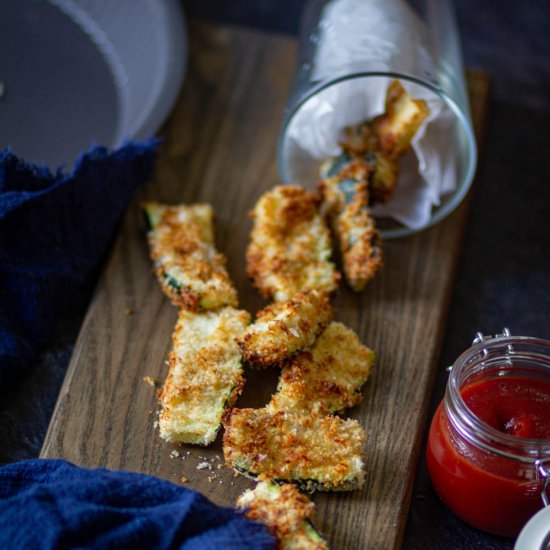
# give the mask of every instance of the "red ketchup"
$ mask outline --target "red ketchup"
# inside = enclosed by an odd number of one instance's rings
[[[439,406],[432,421],[427,446],[427,466],[434,488],[444,502],[455,514],[474,527],[499,535],[516,536],[524,525],[543,505],[541,494],[543,483],[540,473],[550,471],[550,353],[547,365],[513,363],[509,360],[499,361],[499,354],[505,354],[509,348],[499,345],[492,353],[481,353],[482,347],[473,348],[461,356],[452,369],[444,401]],[[523,341],[513,347],[518,348]]]

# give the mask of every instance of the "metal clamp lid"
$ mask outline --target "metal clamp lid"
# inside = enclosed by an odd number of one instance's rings
[[[511,335],[509,328],[505,327],[503,330],[502,334],[498,334],[498,333],[493,336],[485,336],[482,332],[478,331],[475,336],[472,343],[475,344],[481,343],[490,340],[502,338],[510,337]]]
[[[550,506],[550,499],[547,492],[550,481],[550,474],[549,470],[545,466],[545,462],[549,462],[547,460],[540,459],[535,462],[535,466],[537,475],[537,481],[539,482],[544,481],[543,486],[541,492],[541,496],[543,503],[546,507]]]
[[[478,331],[475,336],[471,344],[474,345],[493,340],[498,340],[498,339],[510,337],[511,335],[509,328],[505,327],[501,334],[495,334],[494,336],[490,335],[484,335],[482,332]],[[449,372],[453,369],[452,365],[446,366],[446,371]],[[483,350],[484,357],[488,354],[487,350]],[[511,346],[508,346],[508,348],[511,352]]]

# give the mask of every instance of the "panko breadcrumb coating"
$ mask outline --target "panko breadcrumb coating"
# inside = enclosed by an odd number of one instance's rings
[[[266,409],[238,409],[234,408],[225,412],[223,418],[224,432],[223,449],[226,464],[244,475],[261,480],[270,479],[295,483],[307,490],[332,490],[336,491],[351,490],[362,486],[364,479],[364,457],[365,433],[357,421],[333,416],[320,416],[313,414],[300,414],[281,411],[272,413]]]
[[[410,149],[413,137],[430,112],[424,100],[415,100],[409,96],[399,81],[395,80],[390,83],[387,91],[384,114],[345,129],[341,154],[322,164],[320,189],[323,197],[322,209],[329,220],[338,242],[342,256],[343,269],[346,280],[353,290],[361,291],[380,268],[382,263],[381,238],[369,211],[369,206],[378,202],[388,202],[393,196],[397,183],[399,168],[398,159]]]
[[[319,196],[295,185],[280,185],[265,193],[258,201],[252,213],[254,223],[247,252],[247,274],[264,297],[272,298],[276,301],[286,301],[299,292],[312,289],[323,291],[329,294],[336,290],[339,280],[339,275],[330,259],[332,253],[330,233],[324,219],[319,212]]]
[[[173,442],[180,442],[207,445],[214,440],[220,426],[222,413],[228,407],[232,406],[241,392],[245,381],[243,376],[242,359],[234,339],[243,331],[250,321],[250,315],[245,311],[227,307],[220,310],[196,313],[180,310],[179,317],[173,335],[173,348],[170,354],[168,375],[159,397],[161,406],[159,421],[160,434],[163,439]]]
[[[283,302],[276,302],[258,312],[256,322],[249,326],[237,340],[240,349],[245,361],[256,367],[263,367],[280,364],[298,351],[312,345],[318,335],[331,320],[333,316],[333,309],[327,296],[321,292],[312,290],[296,294],[291,300]]]
[[[393,80],[388,87],[385,103],[385,113],[375,118],[372,122],[372,128],[377,139],[379,150],[394,158],[402,155],[410,149],[412,139],[424,121],[429,115],[429,108],[424,100],[413,99],[405,90],[401,83],[397,80]]]
[[[283,368],[277,390],[266,408],[272,412],[287,411],[307,414],[312,411],[323,414],[330,414],[340,412],[359,403],[362,398],[361,388],[369,378],[375,358],[374,352],[361,343],[356,333],[339,322],[332,322],[320,335],[311,349],[296,354]]]
[[[236,307],[238,303],[237,292],[225,268],[226,260],[225,256],[216,250],[214,240],[213,208],[208,204],[198,204],[174,206],[163,205],[155,202],[145,202],[143,208],[149,228],[148,238],[155,271],[164,292],[171,300],[174,305],[193,311],[219,308],[227,305]]]
[[[339,245],[345,277],[350,287],[355,291],[362,291],[382,265],[382,254],[380,233],[376,228],[373,220],[370,215],[368,205],[368,180],[370,173],[370,165],[358,160],[351,160],[333,177],[331,167],[324,167],[322,173],[326,176],[319,185],[323,200],[323,210],[331,224]]]
[[[245,511],[245,516],[252,520],[260,522],[266,525],[271,533],[278,539],[278,550],[329,550],[326,542],[312,524],[315,506],[312,501],[292,484],[277,484],[272,481],[267,480],[258,483],[254,489],[245,491],[237,500],[237,506]]]

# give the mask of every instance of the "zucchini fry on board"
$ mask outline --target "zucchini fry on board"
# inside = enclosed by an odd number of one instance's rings
[[[333,416],[320,416],[313,414],[299,414],[281,411],[273,413],[265,409],[240,409],[234,408],[225,412],[223,418],[224,432],[223,449],[226,464],[245,476],[261,480],[270,479],[277,481],[293,482],[308,491],[319,490],[345,491],[361,487],[364,481],[364,457],[365,433],[357,421]]]
[[[278,365],[300,350],[311,346],[319,334],[331,320],[333,316],[333,309],[326,294],[312,290],[296,294],[291,300],[283,302],[276,302],[259,311],[255,323],[251,324],[237,340],[240,349],[245,361],[255,367],[264,367],[272,365]]]
[[[193,311],[219,308],[227,305],[236,307],[238,303],[237,292],[225,268],[226,260],[225,256],[216,250],[214,239],[214,213],[210,204],[197,204],[174,206],[169,206],[147,201],[143,206],[145,217],[149,228],[148,238],[155,271],[164,292],[171,300],[174,305]]]
[[[233,405],[242,390],[245,380],[243,376],[242,359],[234,339],[243,331],[250,321],[250,315],[245,311],[227,307],[216,311],[196,313],[180,310],[179,317],[173,335],[173,348],[170,354],[168,375],[160,395],[161,410],[159,418],[160,436],[167,441],[207,445],[214,440],[220,426],[223,410]]]
[[[299,292],[312,289],[323,291],[329,294],[336,290],[339,280],[339,275],[330,259],[332,252],[330,232],[323,217],[319,214],[319,196],[295,185],[280,185],[265,193],[257,202],[251,214],[254,222],[247,251],[247,274],[263,296],[278,301],[286,301]]]
[[[254,489],[245,491],[237,500],[237,507],[244,510],[247,518],[260,522],[266,525],[271,533],[278,539],[278,550],[328,550],[328,545],[312,523],[315,507],[314,503],[305,495],[299,492],[293,484],[279,484],[268,480],[258,483]]]
[[[285,411],[307,414],[313,412],[320,414],[331,414],[340,412],[359,403],[363,399],[361,388],[369,378],[375,358],[375,353],[361,343],[356,333],[339,322],[332,322],[319,336],[311,349],[298,353],[283,367],[277,390],[267,407],[270,412]]]

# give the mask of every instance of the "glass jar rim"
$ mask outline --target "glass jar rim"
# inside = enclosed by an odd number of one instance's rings
[[[450,109],[464,133],[469,146],[467,157],[467,167],[465,176],[454,191],[449,194],[441,204],[433,209],[429,222],[424,226],[414,229],[403,226],[381,230],[382,239],[387,240],[409,236],[424,231],[437,224],[449,215],[462,203],[472,184],[477,163],[477,145],[470,114],[462,111],[454,99],[447,94],[441,87],[427,78],[423,79],[404,72],[377,70],[366,70],[364,71],[355,71],[350,73],[319,81],[295,102],[292,108],[286,112],[277,140],[277,164],[282,182],[286,184],[295,183],[288,173],[284,150],[287,132],[297,114],[303,106],[315,96],[336,85],[349,80],[371,77],[383,77],[404,80],[425,88],[439,97]]]
[[[514,349],[513,346],[524,345],[540,346],[547,349],[545,356],[548,362],[548,378],[550,382],[550,341],[534,337],[518,336],[500,336],[473,345],[461,354],[453,364],[448,380],[444,403],[447,414],[454,426],[466,439],[488,451],[510,458],[531,463],[550,461],[550,439],[521,438],[499,431],[477,417],[466,404],[461,394],[461,382],[460,377],[463,369],[472,364],[483,364],[488,349],[496,347],[510,351]],[[502,354],[503,361],[513,356]],[[474,361],[475,357],[479,357],[479,361]]]

